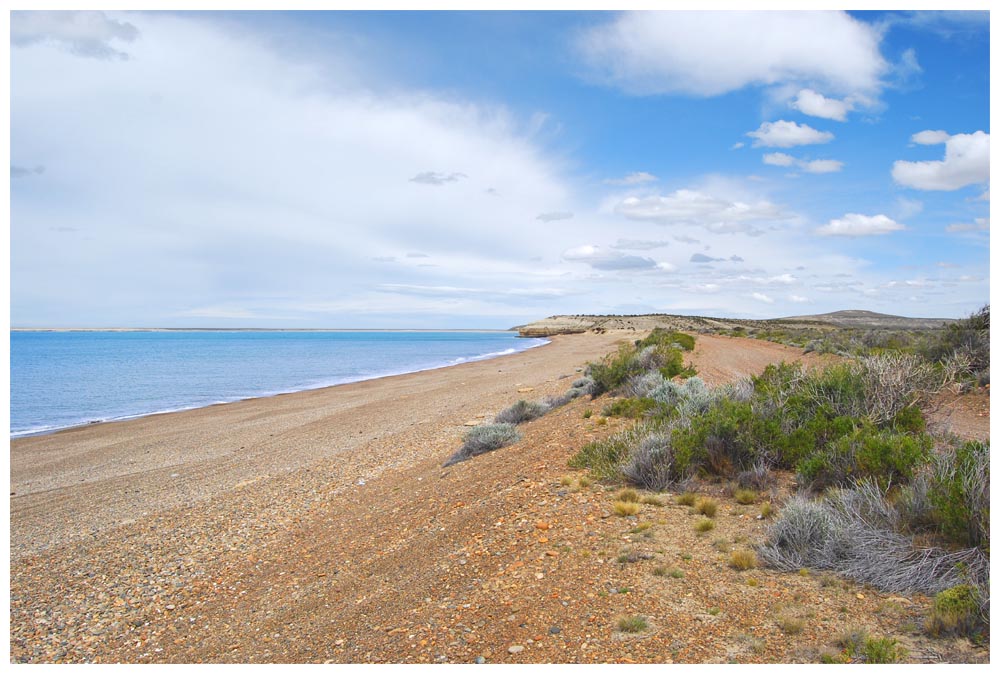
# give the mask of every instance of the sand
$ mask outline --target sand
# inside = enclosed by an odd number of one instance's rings
[[[16,439],[11,442],[11,554],[14,559],[75,538],[92,536],[118,524],[180,506],[187,506],[243,485],[301,469],[317,462],[333,462],[337,482],[349,483],[422,458],[437,456],[443,460],[458,447],[466,422],[481,421],[517,399],[521,388],[537,389],[520,395],[528,398],[559,393],[568,388],[576,369],[604,355],[623,335],[556,336],[550,344],[513,355],[446,368],[124,421],[89,425],[48,435]]]

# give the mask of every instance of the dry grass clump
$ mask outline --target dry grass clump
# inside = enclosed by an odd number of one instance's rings
[[[791,635],[798,634],[802,632],[805,626],[805,622],[802,618],[791,616],[783,616],[778,619],[777,623],[784,633]]]
[[[718,502],[711,498],[703,497],[704,498],[698,499],[694,505],[695,511],[707,517],[715,517],[718,507]]]
[[[633,489],[624,489],[619,491],[616,498],[620,501],[639,503],[639,495],[637,491]]]
[[[638,503],[631,501],[623,501],[619,500],[614,502],[612,507],[615,514],[622,517],[636,515],[640,510],[640,506]]]
[[[755,503],[757,500],[759,495],[755,490],[742,488],[738,488],[734,490],[733,495],[734,499],[739,503],[745,505],[749,505]]]
[[[732,552],[729,561],[729,565],[733,568],[741,571],[756,568],[758,564],[756,555],[752,550],[744,549],[740,549]]]
[[[761,516],[766,519],[770,517],[773,513],[773,507],[770,502],[766,502],[761,505],[760,512]]]
[[[663,507],[663,503],[658,497],[651,495],[646,495],[642,497],[641,502],[644,504],[651,505],[655,507]]]
[[[707,533],[715,528],[715,522],[708,518],[701,518],[695,525],[695,530],[699,533]]]
[[[677,504],[687,506],[693,506],[698,498],[696,494],[691,492],[687,492],[677,496],[675,500]]]
[[[637,633],[643,631],[648,628],[648,623],[645,617],[637,615],[638,616],[627,616],[620,619],[617,626],[619,631],[627,633]]]

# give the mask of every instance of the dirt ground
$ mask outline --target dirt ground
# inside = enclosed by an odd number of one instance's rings
[[[521,355],[495,361],[447,383],[448,395],[431,393],[429,379],[377,399],[384,424],[345,407],[337,418],[337,438],[361,437],[336,456],[302,453],[301,444],[328,427],[320,420],[299,432],[293,414],[307,414],[317,401],[283,411],[293,422],[266,441],[253,471],[203,470],[206,490],[179,502],[174,491],[159,489],[143,504],[142,490],[183,470],[184,464],[93,480],[103,491],[67,486],[46,488],[46,505],[59,515],[47,522],[37,508],[12,508],[12,541],[18,540],[21,554],[11,564],[11,662],[248,663],[489,662],[646,663],[817,662],[822,652],[834,652],[837,635],[855,627],[900,639],[910,662],[988,662],[989,650],[959,639],[927,639],[919,629],[929,598],[886,594],[823,574],[736,570],[728,564],[730,553],[762,540],[768,521],[760,516],[765,500],[780,508],[781,489],[753,504],[738,505],[722,484],[704,484],[699,491],[720,503],[713,530],[699,535],[693,525],[700,517],[669,494],[655,495],[632,517],[612,513],[614,488],[579,482],[584,473],[567,469],[567,461],[582,445],[630,422],[597,415],[607,401],[580,399],[520,427],[523,437],[518,444],[442,469],[466,428],[517,400],[564,392],[587,360],[611,349],[613,339],[606,335],[544,364]],[[768,363],[800,358],[801,351],[765,342],[701,335],[692,358],[701,376],[714,385],[762,370]],[[988,433],[988,397],[973,415],[952,411],[952,429]],[[255,421],[273,429],[276,408],[261,408],[233,423],[253,443]],[[113,489],[126,492],[116,517],[101,519],[92,500]],[[484,379],[489,371],[517,373],[471,394],[455,387]],[[619,630],[621,619],[642,616],[648,626],[636,634]],[[175,442],[195,431],[215,432],[219,416],[204,424],[196,420]],[[419,420],[395,421],[420,399]],[[68,525],[78,509],[87,527]],[[14,481],[30,495],[32,480]],[[285,450],[291,458],[286,466],[275,459]],[[114,442],[100,456],[117,456]],[[46,542],[31,545],[29,532]],[[573,335],[564,344],[585,344]]]

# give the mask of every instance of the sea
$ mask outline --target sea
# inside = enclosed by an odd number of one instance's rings
[[[15,331],[10,333],[11,437],[39,434],[96,422],[112,421],[274,395],[456,365],[515,353],[547,343],[545,339],[519,338],[514,331],[180,331]]]

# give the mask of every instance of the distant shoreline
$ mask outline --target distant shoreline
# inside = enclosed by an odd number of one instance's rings
[[[461,329],[437,328],[427,328],[423,329],[413,328],[390,329],[370,328],[255,328],[251,327],[233,328],[87,328],[70,327],[50,328],[20,327],[11,327],[9,332],[163,332],[386,332],[401,333],[418,332],[422,333],[433,332],[454,332],[458,333],[485,332],[495,333],[516,332],[516,330],[508,329],[468,328]]]

